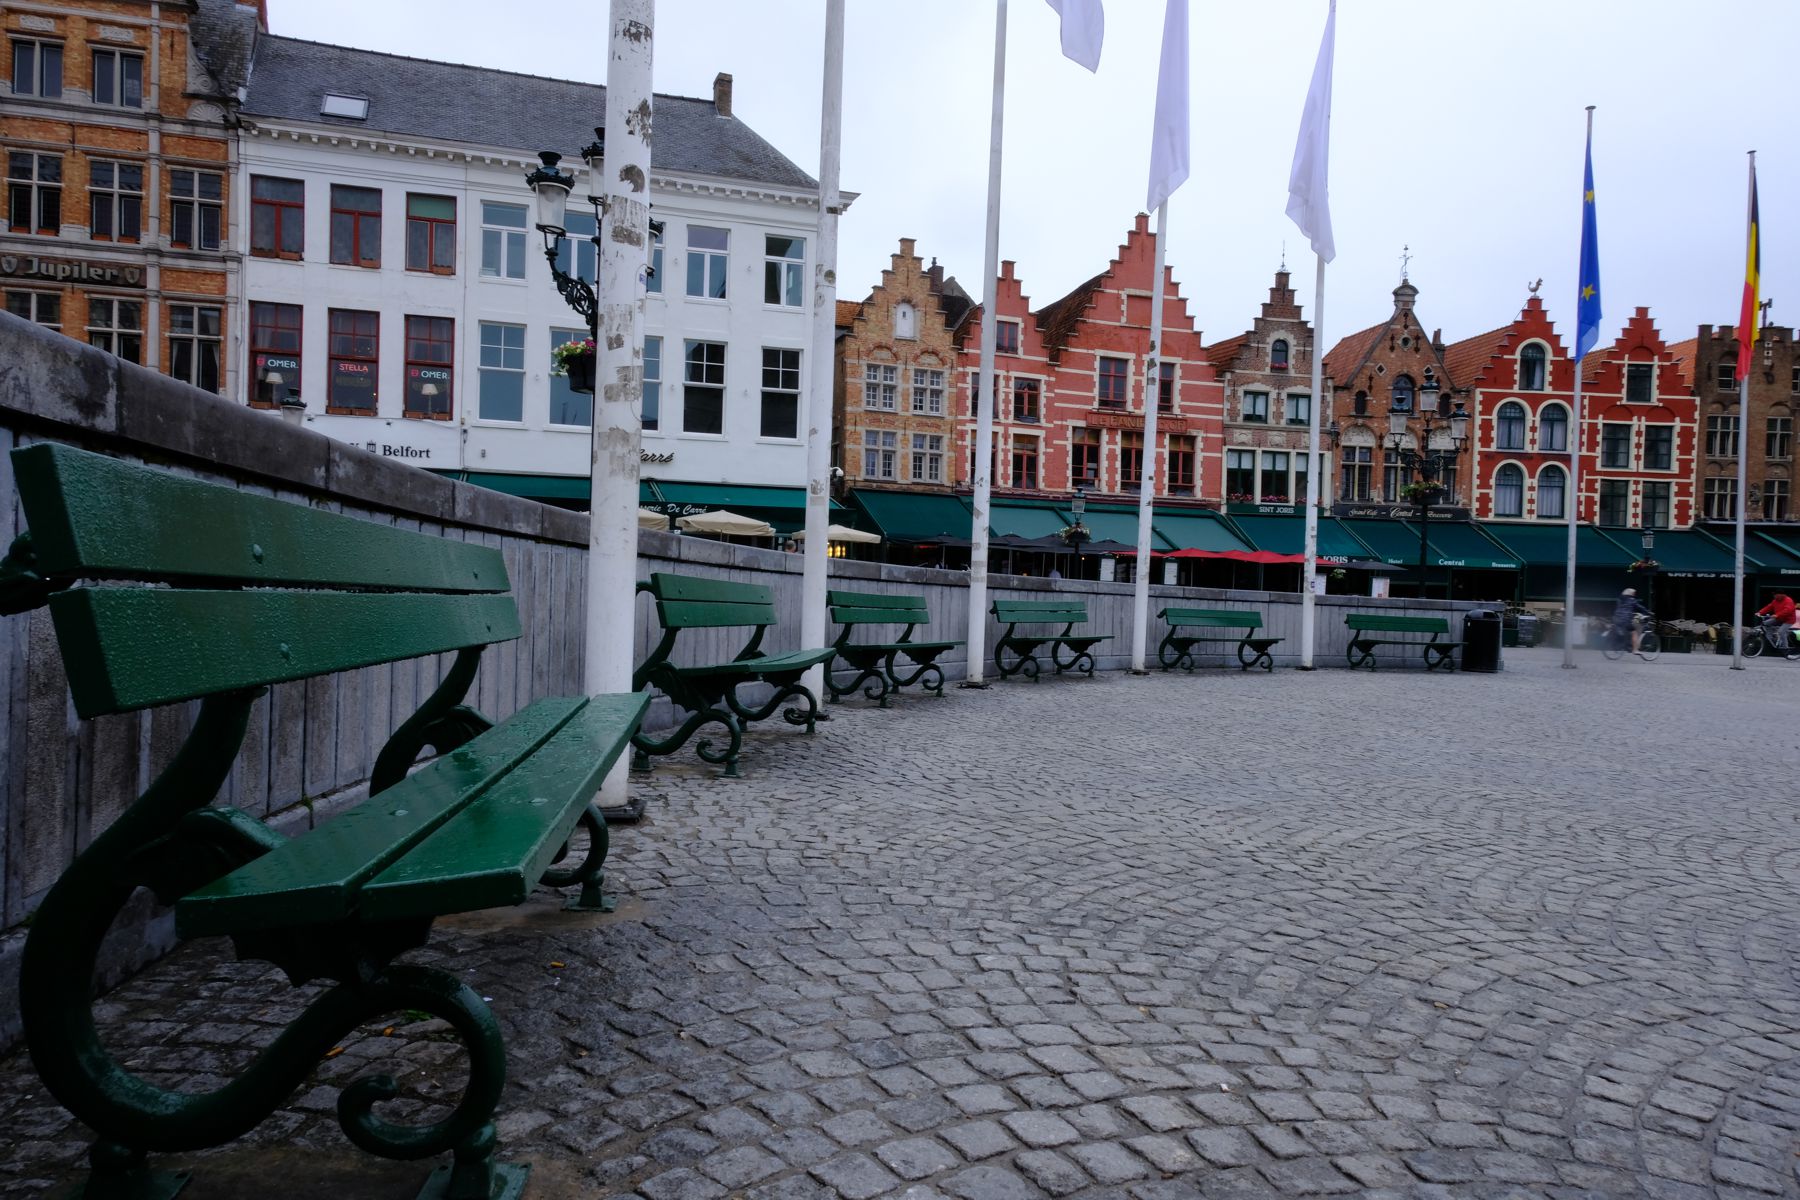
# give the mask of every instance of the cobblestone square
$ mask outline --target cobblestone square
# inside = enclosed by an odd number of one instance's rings
[[[1274,1196],[1800,1196],[1800,985],[1793,970],[1800,878],[1794,780],[1800,768],[1800,665],[1682,654],[1559,670],[1560,651],[1524,650],[1496,677],[1397,670],[1106,676],[840,707],[814,738],[784,728],[748,738],[742,780],[720,780],[682,754],[657,766],[646,823],[613,831],[612,916],[563,914],[551,893],[517,911],[441,921],[422,958],[466,973],[506,1027],[511,1077],[499,1114],[504,1159],[533,1163],[532,1197],[928,1198]],[[193,1157],[192,1200],[235,1194],[231,1170],[295,1162],[267,1195],[347,1198],[342,1163],[409,1196],[424,1170],[367,1159],[349,1147],[331,1115],[343,1082],[381,1068],[402,1079],[396,1120],[424,1111],[460,1087],[458,1052],[437,1030],[399,1017],[345,1044],[278,1115],[237,1147]],[[109,995],[100,1008],[122,1060],[164,1083],[213,1087],[295,1009],[295,994],[276,973],[201,941]],[[75,1177],[87,1141],[17,1053],[0,1064],[0,1193],[39,1196]],[[340,1172],[310,1179],[295,1150]]]

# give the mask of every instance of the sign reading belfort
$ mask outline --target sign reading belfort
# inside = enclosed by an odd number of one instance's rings
[[[144,267],[137,265],[114,264],[47,258],[31,255],[0,254],[0,275],[18,279],[62,283],[74,283],[100,286],[144,288]]]

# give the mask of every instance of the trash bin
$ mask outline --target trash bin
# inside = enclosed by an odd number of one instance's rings
[[[1489,673],[1498,672],[1501,668],[1502,619],[1498,613],[1482,610],[1475,610],[1466,613],[1463,625],[1463,648],[1461,665],[1463,670]]]

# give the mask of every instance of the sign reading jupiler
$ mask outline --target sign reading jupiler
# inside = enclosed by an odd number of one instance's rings
[[[143,266],[120,265],[38,257],[34,255],[0,254],[0,276],[32,281],[55,283],[76,283],[96,286],[141,288],[145,286]]]

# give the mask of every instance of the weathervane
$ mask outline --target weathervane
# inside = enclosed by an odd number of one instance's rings
[[[1767,328],[1769,323],[1769,311],[1773,304],[1772,298],[1762,300],[1759,305],[1760,315],[1759,328]]]
[[[1528,291],[1531,296],[1536,296],[1543,282],[1542,277],[1539,277],[1536,281],[1528,285]]]
[[[1283,272],[1287,270],[1285,251],[1285,239],[1283,239],[1281,245],[1281,260],[1279,269]]]
[[[1402,284],[1408,282],[1408,270],[1411,257],[1409,245],[1403,245],[1403,251],[1400,257],[1401,263],[1401,273],[1400,280]]]

